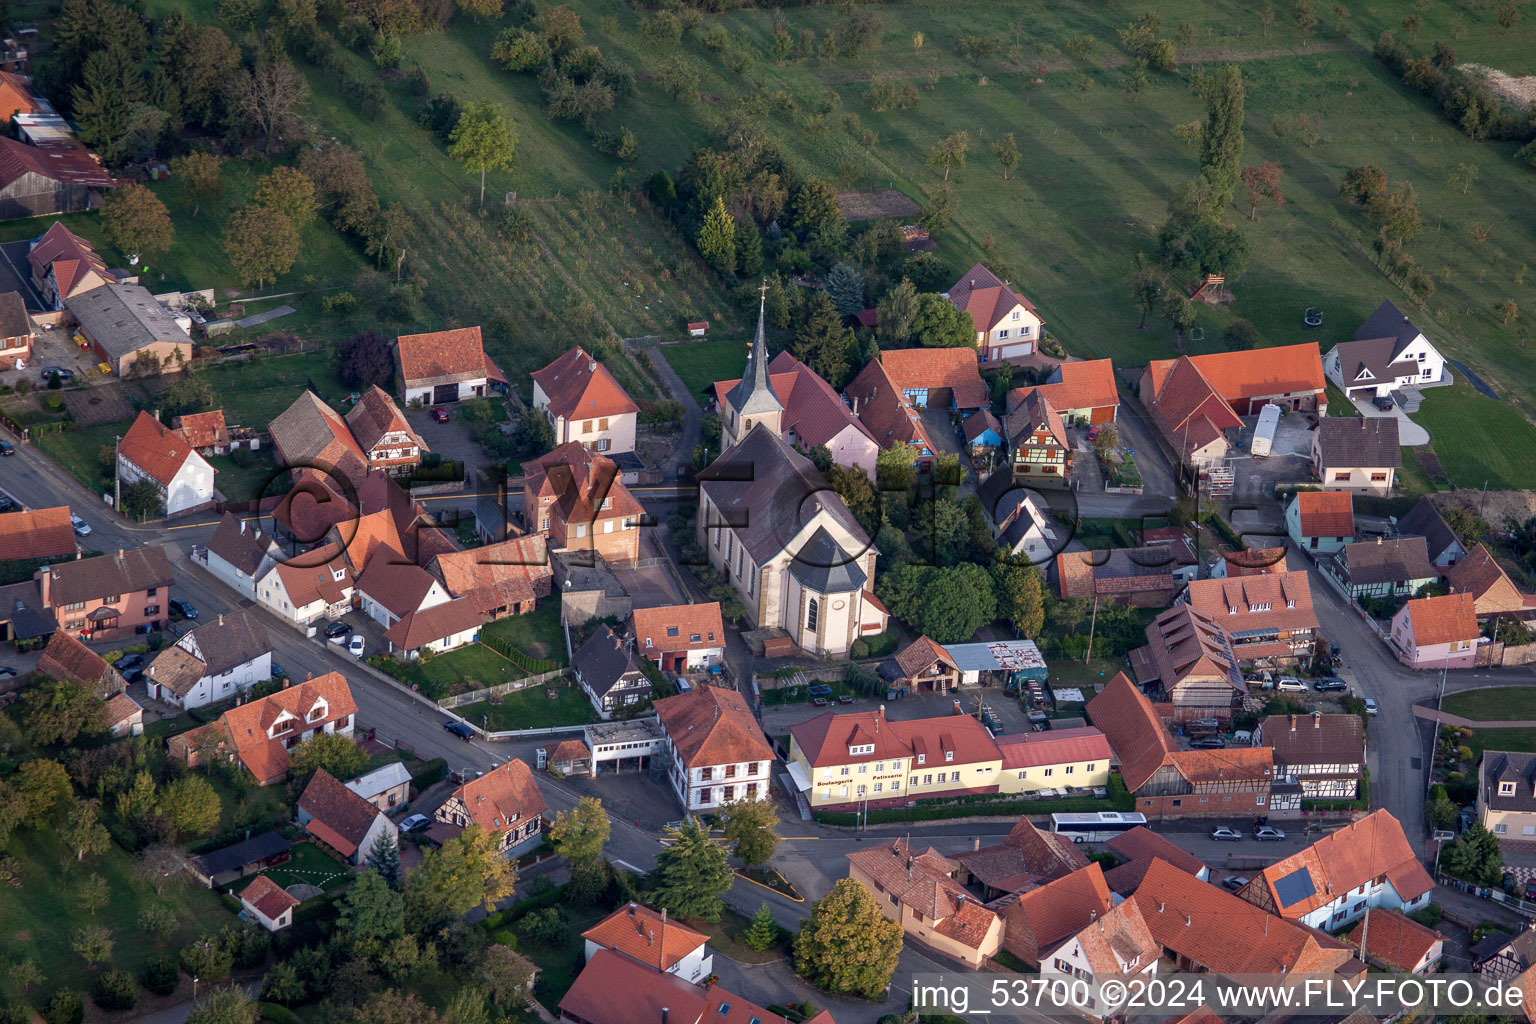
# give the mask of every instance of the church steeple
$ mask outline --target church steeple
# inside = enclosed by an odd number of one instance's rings
[[[729,447],[739,441],[757,422],[766,422],[776,434],[780,431],[784,406],[772,388],[768,367],[769,362],[765,334],[766,281],[760,288],[760,309],[756,331],[743,376],[727,395],[724,410],[722,448]]]

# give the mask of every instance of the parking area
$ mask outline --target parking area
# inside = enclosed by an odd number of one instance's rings
[[[49,330],[39,328],[34,337],[32,358],[23,369],[0,371],[0,382],[14,388],[18,381],[26,380],[32,388],[44,387],[40,372],[44,366],[58,366],[72,370],[76,373],[75,383],[82,383],[101,378],[94,355],[74,343],[70,332],[64,329]]]
[[[442,406],[450,416],[448,423],[439,423],[433,420],[430,406],[420,410],[403,410],[409,423],[426,444],[431,452],[462,463],[468,468],[472,480],[474,470],[490,464],[483,449],[459,417],[457,404],[452,403]]]

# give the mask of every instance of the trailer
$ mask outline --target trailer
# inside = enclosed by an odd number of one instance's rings
[[[1262,408],[1255,426],[1250,446],[1251,454],[1255,457],[1266,457],[1270,455],[1274,438],[1281,415],[1281,408],[1273,403],[1266,403]]]

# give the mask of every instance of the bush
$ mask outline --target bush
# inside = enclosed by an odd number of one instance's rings
[[[140,975],[140,980],[145,989],[156,995],[168,995],[175,991],[179,983],[180,973],[177,961],[168,955],[161,955],[149,960]]]
[[[433,758],[412,774],[412,783],[418,790],[422,790],[441,781],[447,777],[448,769],[446,761],[441,758]]]
[[[257,1007],[261,1020],[267,1021],[271,1024],[299,1024],[299,1018],[289,1009],[279,1004],[268,1002],[259,1002]]]
[[[517,948],[517,936],[512,932],[505,929],[494,931],[491,937],[493,941],[498,944],[514,950]]]
[[[101,974],[95,981],[92,992],[92,1000],[104,1010],[115,1011],[132,1009],[136,1005],[137,995],[137,986],[132,975],[124,970],[118,969]]]
[[[1430,903],[1421,909],[1408,913],[1407,917],[1429,928],[1435,928],[1443,918],[1443,909],[1434,903]]]
[[[42,1017],[49,1024],[82,1024],[84,1013],[84,1003],[79,993],[69,989],[58,989],[53,995],[42,1011]]]
[[[882,657],[894,652],[897,646],[898,639],[895,633],[890,631],[870,637],[861,638],[868,651],[868,656],[875,657]]]

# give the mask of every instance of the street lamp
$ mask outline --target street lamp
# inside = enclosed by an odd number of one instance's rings
[[[195,975],[192,980],[193,982],[193,1002],[196,1003],[197,993],[197,986],[200,979]]]
[[[1439,716],[1447,679],[1450,656],[1450,651],[1447,652],[1442,669],[1442,675],[1439,685],[1435,707],[1436,715],[1432,730],[1429,748],[1429,755],[1426,765],[1426,781],[1425,796],[1427,800],[1433,781],[1434,758],[1436,746],[1439,740],[1441,724]]]

